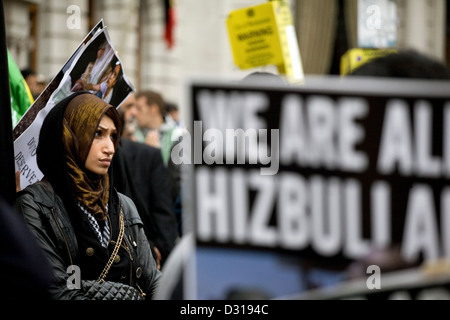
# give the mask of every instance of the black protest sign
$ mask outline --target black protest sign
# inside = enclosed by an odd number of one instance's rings
[[[320,263],[347,266],[351,261],[364,259],[374,250],[386,250],[397,248],[401,259],[408,265],[450,256],[450,85],[445,82],[427,82],[355,79],[342,80],[333,78],[311,82],[301,87],[269,87],[247,84],[192,82],[189,92],[191,135],[175,148],[172,156],[177,162],[194,164],[192,180],[194,191],[194,225],[198,244],[281,250],[311,257]]]
[[[285,300],[385,300],[450,300],[450,278],[448,273],[436,273],[426,268],[409,268],[411,269],[397,271],[381,276],[374,274],[369,275],[367,279],[355,279],[351,281],[341,283],[331,288],[320,288],[282,297]]]

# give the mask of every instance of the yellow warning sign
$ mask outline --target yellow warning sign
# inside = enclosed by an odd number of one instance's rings
[[[292,17],[288,3],[284,0],[278,0],[269,2],[259,5],[235,10],[230,13],[227,22],[227,27],[234,59],[235,64],[241,69],[248,69],[268,65],[276,65],[280,73],[285,75],[294,80],[299,80],[303,79],[303,71],[298,44]]]
[[[347,51],[341,58],[340,72],[342,76],[343,76],[352,72],[359,67],[373,59],[385,56],[392,53],[396,53],[398,51],[395,49],[371,49],[355,48]]]

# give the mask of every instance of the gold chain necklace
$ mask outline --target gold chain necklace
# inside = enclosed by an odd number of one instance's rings
[[[103,283],[105,278],[111,267],[114,260],[117,255],[124,237],[124,223],[123,218],[122,207],[120,207],[119,220],[119,233],[117,241],[113,251],[110,257],[108,262],[100,275],[97,281],[99,284]]]

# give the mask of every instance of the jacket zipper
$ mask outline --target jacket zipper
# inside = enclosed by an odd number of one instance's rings
[[[56,224],[63,237],[68,253],[69,254],[70,264],[73,265],[72,255],[71,254],[68,243],[67,239],[59,223],[55,213],[54,208],[51,208],[51,211]]]

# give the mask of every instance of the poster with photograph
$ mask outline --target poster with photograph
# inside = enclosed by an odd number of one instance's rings
[[[125,75],[122,63],[110,41],[107,30],[103,25],[103,21],[100,21],[85,38],[57,75],[23,116],[13,131],[15,168],[17,173],[20,169],[20,184],[22,189],[31,184],[43,178],[36,162],[36,150],[38,143],[40,128],[48,112],[59,102],[74,92],[82,90],[92,92],[110,104],[119,108],[121,104],[135,89]]]
[[[193,81],[188,90],[190,135],[174,148],[172,159],[192,166],[189,189],[193,191],[185,212],[191,212],[196,245],[195,253],[193,289],[188,290],[194,299],[272,299],[304,293],[321,288],[327,293],[335,286],[359,279],[366,291],[387,289],[388,282],[381,282],[381,287],[377,288],[377,281],[391,273],[422,269],[423,264],[450,258],[450,98],[448,82],[381,79],[321,78],[316,80],[309,78],[304,85],[297,87],[203,81]],[[417,286],[423,288],[434,280],[424,275],[409,278],[422,280]],[[396,292],[413,284],[407,282],[392,282]],[[376,284],[371,287],[373,276]]]
[[[73,62],[77,56],[80,51],[81,51],[97,32],[100,32],[104,27],[103,20],[100,20],[97,24],[87,35],[75,51],[62,68],[58,73],[47,86],[40,95],[30,107],[20,120],[18,124],[14,127],[13,132],[13,140],[15,141],[28,127],[34,120],[39,112],[45,107],[50,97],[53,93],[59,86],[67,70],[71,68]]]

